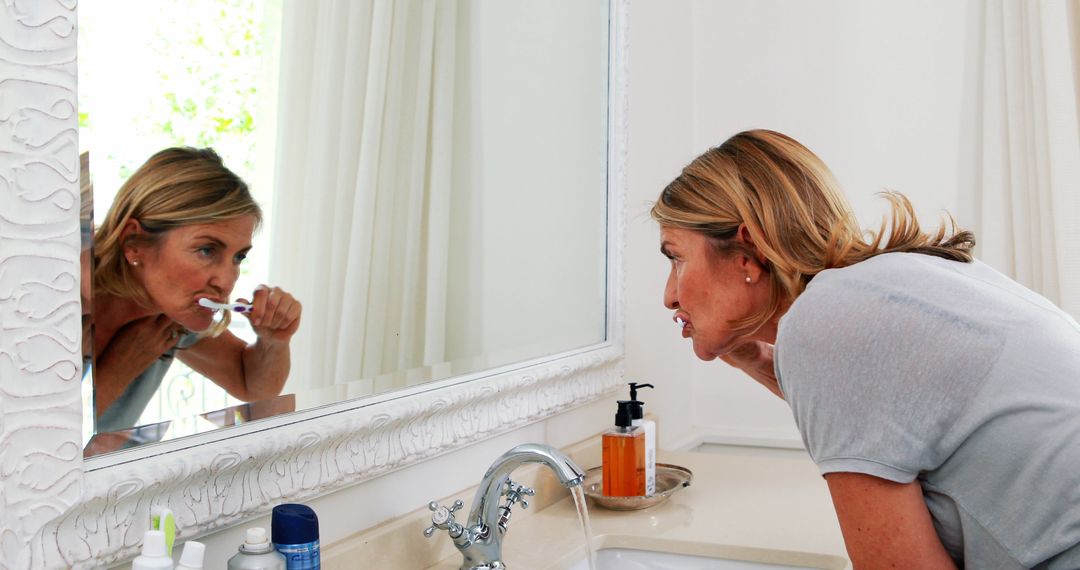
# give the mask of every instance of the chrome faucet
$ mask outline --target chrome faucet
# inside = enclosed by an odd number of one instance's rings
[[[502,561],[501,547],[503,537],[507,530],[513,505],[520,502],[523,509],[528,507],[528,501],[523,497],[535,495],[534,490],[515,483],[508,478],[513,470],[525,463],[541,463],[552,469],[563,486],[570,488],[581,484],[584,479],[584,471],[561,452],[548,446],[539,444],[521,444],[503,454],[489,467],[480,484],[464,527],[456,522],[453,513],[463,507],[463,502],[457,499],[449,509],[432,501],[428,506],[432,513],[432,525],[423,532],[426,537],[431,537],[436,529],[447,530],[456,547],[462,552],[464,560],[460,570],[506,570],[506,566]]]

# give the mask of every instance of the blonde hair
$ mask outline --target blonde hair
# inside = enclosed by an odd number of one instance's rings
[[[695,159],[664,189],[650,213],[661,226],[698,231],[707,236],[722,255],[744,255],[762,264],[770,281],[770,299],[765,308],[733,324],[737,335],[747,336],[778,315],[802,293],[813,276],[826,269],[846,267],[886,252],[922,253],[962,262],[970,262],[975,241],[972,232],[959,230],[950,215],[932,235],[921,230],[912,204],[904,195],[892,191],[883,194],[891,205],[891,216],[884,219],[878,231],[862,231],[830,170],[815,154],[790,137],[767,129],[741,132]],[[750,247],[734,238],[741,224],[746,226],[754,246]]]
[[[124,247],[132,243],[150,246],[160,243],[170,230],[187,225],[215,223],[247,215],[255,216],[256,224],[261,223],[262,213],[244,181],[226,167],[218,154],[211,148],[174,147],[159,151],[144,163],[120,188],[104,221],[95,233],[93,282],[95,291],[132,299],[146,307],[152,307],[149,297],[134,275],[125,258]],[[122,234],[129,220],[136,220],[144,231],[139,236]],[[228,326],[230,314],[224,310],[224,318],[212,327],[208,334],[218,334]]]

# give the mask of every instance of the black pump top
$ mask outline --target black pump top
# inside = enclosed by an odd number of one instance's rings
[[[618,410],[615,416],[615,425],[618,427],[632,427],[633,411],[633,401],[623,400],[618,400]]]
[[[643,419],[644,415],[643,408],[643,402],[637,399],[637,389],[642,388],[656,388],[650,384],[630,382],[630,397],[632,418],[636,420]]]
[[[653,385],[645,383],[641,383],[629,382],[630,390],[630,400],[634,401],[638,401],[637,394],[637,389],[642,388],[655,388]]]

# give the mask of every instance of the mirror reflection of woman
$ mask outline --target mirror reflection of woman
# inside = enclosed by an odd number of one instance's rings
[[[719,359],[741,370],[789,404],[809,452],[827,482],[849,555],[855,568],[1080,568],[1080,325],[1059,307],[972,257],[974,235],[944,224],[935,232],[922,232],[907,198],[891,193],[891,223],[866,239],[832,175],[820,159],[792,138],[770,130],[741,132],[697,158],[663,190],[651,213],[661,227],[661,250],[672,262],[663,300],[701,360]]]
[[[97,433],[133,427],[160,384],[174,356],[242,401],[256,401],[279,395],[290,369],[290,340],[300,324],[301,303],[280,288],[259,285],[250,296],[235,300],[253,305],[247,317],[258,339],[250,345],[226,330],[232,316],[228,311],[215,312],[198,304],[204,298],[221,303],[230,302],[242,263],[251,248],[252,237],[261,220],[261,211],[244,181],[228,169],[213,149],[171,148],[156,153],[130,177],[117,194],[107,216],[95,233],[93,286],[94,396]]]

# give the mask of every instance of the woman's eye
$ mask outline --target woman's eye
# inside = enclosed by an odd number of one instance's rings
[[[234,263],[238,265],[242,263],[247,258],[247,254],[237,254],[234,258]]]

